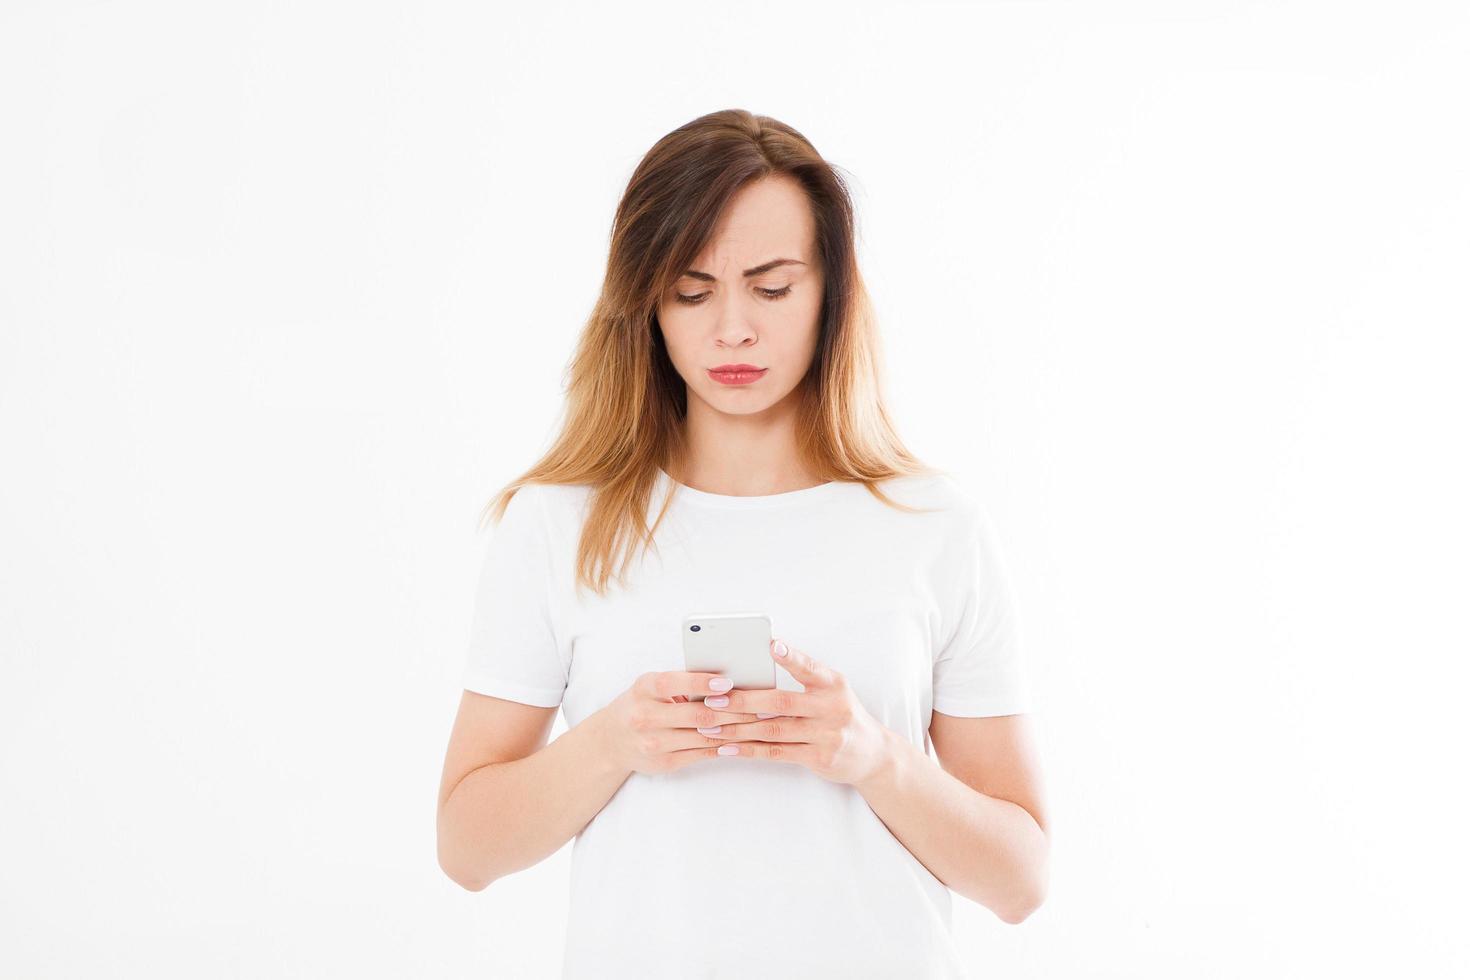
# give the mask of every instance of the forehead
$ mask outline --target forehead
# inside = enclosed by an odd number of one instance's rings
[[[762,179],[743,188],[731,200],[717,222],[710,240],[696,258],[692,268],[722,277],[739,277],[743,270],[777,257],[789,257],[809,263],[815,235],[815,223],[806,194],[793,178],[779,177]],[[784,270],[801,270],[803,266],[784,266]]]

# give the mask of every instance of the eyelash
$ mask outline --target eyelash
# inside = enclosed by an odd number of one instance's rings
[[[792,286],[789,285],[777,290],[770,290],[758,287],[757,291],[770,300],[778,300],[790,293]],[[700,305],[709,293],[703,293],[690,297],[676,292],[675,296],[677,302],[687,305]]]

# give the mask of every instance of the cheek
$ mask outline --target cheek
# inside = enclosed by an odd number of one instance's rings
[[[677,361],[682,345],[682,333],[679,312],[662,305],[657,312],[658,328],[663,338],[664,344],[671,357]]]
[[[807,301],[802,308],[798,320],[799,322],[792,335],[801,338],[794,344],[801,348],[804,352],[808,352],[815,347],[820,332],[821,302],[820,293],[815,299]]]
[[[697,366],[700,358],[699,347],[699,330],[688,322],[688,318],[675,311],[666,318],[662,312],[659,316],[659,322],[666,351],[671,362],[681,374],[685,374],[693,366]]]
[[[813,330],[817,329],[817,324],[820,317],[824,295],[820,287],[814,290],[810,290],[804,293],[797,308],[799,312],[800,319]]]

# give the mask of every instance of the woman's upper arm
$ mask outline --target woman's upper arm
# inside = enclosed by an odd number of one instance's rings
[[[1015,803],[1030,814],[1044,833],[1047,829],[1041,764],[1031,716],[1025,713],[983,717],[963,717],[947,715],[936,710],[932,714],[929,735],[943,769],[979,792]]]
[[[535,753],[546,745],[557,711],[557,706],[543,707],[464,690],[453,726],[445,758],[439,794],[439,810],[443,808],[456,786],[471,772],[489,764],[520,759]]]

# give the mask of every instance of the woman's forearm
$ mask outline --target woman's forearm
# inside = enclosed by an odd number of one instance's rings
[[[472,771],[458,783],[440,811],[438,821],[440,863],[455,880],[469,890],[480,891],[496,879],[539,863],[582,830],[620,787],[632,770],[618,768],[599,729],[604,715],[599,710],[538,751],[522,759],[491,764]]]
[[[1029,811],[1009,801],[981,794],[933,762],[924,751],[890,731],[887,763],[870,779],[856,787],[895,837],[939,879],[954,891],[991,909],[1006,922],[1018,923],[1040,904],[1047,888],[1049,840]]]

